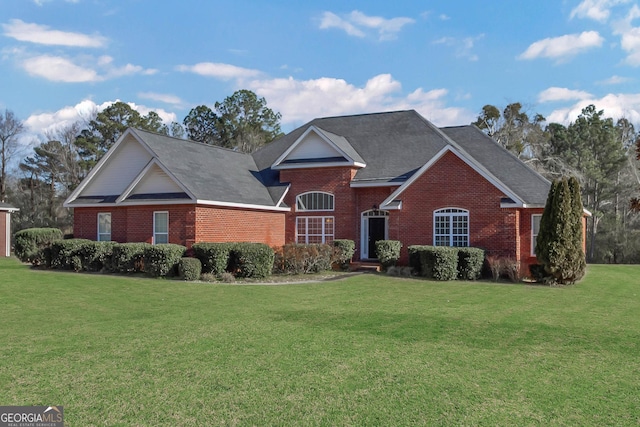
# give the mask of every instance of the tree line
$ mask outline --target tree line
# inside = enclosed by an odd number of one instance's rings
[[[116,102],[99,112],[94,112],[90,117],[44,134],[44,141],[33,147],[26,156],[19,139],[26,131],[24,123],[8,110],[0,115],[0,200],[9,202],[20,210],[13,215],[12,222],[15,230],[34,227],[57,227],[71,234],[73,222],[71,210],[63,207],[63,202],[88,174],[91,169],[128,128],[132,127],[182,139],[186,139],[248,153],[252,152],[281,135],[280,123],[281,115],[268,107],[265,99],[248,90],[240,90],[220,102],[216,102],[212,108],[202,105],[193,108],[181,123],[173,122],[167,126],[155,110],[143,115],[124,102]],[[18,167],[10,168],[20,159]]]
[[[199,142],[250,153],[281,135],[280,123],[281,115],[267,107],[266,100],[247,90],[241,90],[210,107],[203,104],[193,108],[180,123],[165,124],[155,111],[142,115],[125,103],[117,102],[88,118],[44,135],[44,140],[23,157],[19,136],[25,132],[24,124],[9,109],[0,114],[0,201],[7,201],[19,208],[12,221],[16,229],[51,226],[72,232],[72,213],[61,204],[129,126],[178,138],[186,138]],[[520,103],[512,103],[501,109],[492,105],[485,105],[473,124],[551,181],[563,177],[575,177],[580,184],[584,206],[593,216],[588,220],[587,241],[587,261],[592,262],[621,263],[640,263],[640,135],[629,120],[622,118],[615,121],[593,105],[586,107],[576,120],[567,125],[547,122],[541,114],[528,114]],[[17,168],[9,168],[22,156]]]
[[[563,177],[575,177],[580,184],[583,206],[592,214],[587,223],[587,247],[586,254],[588,262],[621,263],[640,263],[640,167],[640,135],[628,119],[622,118],[615,121],[593,105],[585,107],[577,119],[566,126],[558,123],[543,124],[547,121],[541,114],[528,115],[520,103],[513,103],[506,106],[502,111],[493,105],[485,105],[474,124],[511,152],[551,181]]]

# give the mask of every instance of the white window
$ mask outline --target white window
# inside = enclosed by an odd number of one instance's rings
[[[533,214],[531,217],[531,255],[535,255],[536,243],[536,242],[540,227],[540,222],[542,215],[540,214]]]
[[[97,241],[111,241],[111,213],[98,213],[98,226]]]
[[[168,227],[169,223],[168,219],[169,213],[165,211],[163,212],[154,212],[154,226],[153,243],[156,244],[169,243],[168,234]]]
[[[447,208],[434,211],[434,246],[447,246],[464,247],[469,246],[469,214],[467,210],[455,208]]]
[[[305,244],[324,243],[331,243],[334,239],[334,217],[330,216],[325,217],[319,216],[312,216],[308,217],[297,217],[296,228],[297,243]]]
[[[334,195],[323,192],[309,192],[298,195],[296,199],[296,211],[334,211]]]

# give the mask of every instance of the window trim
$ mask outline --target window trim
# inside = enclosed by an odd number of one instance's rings
[[[111,241],[112,231],[112,216],[111,212],[99,212],[97,215],[97,241]],[[109,217],[109,231],[108,233],[102,232],[101,234],[100,226],[101,222],[100,220],[101,216],[105,216],[108,215]],[[104,239],[100,237],[108,234],[108,239]]]
[[[309,239],[310,235],[308,232],[304,234],[300,234],[299,223],[300,218],[305,220],[305,231],[308,231],[309,225],[309,219],[321,219],[322,227],[321,234],[313,234],[314,237],[321,236],[321,243],[329,243],[335,240],[335,216],[297,216],[295,223],[295,242],[301,244],[309,244]],[[326,220],[330,219],[333,226],[333,231],[331,234],[327,234],[325,230]],[[299,238],[302,236],[305,236],[305,242],[299,242]],[[327,237],[331,237],[331,241],[327,241]]]
[[[166,239],[168,244],[169,242],[169,211],[154,211],[153,214],[153,233],[152,244],[158,244],[156,243],[157,239],[156,236],[161,235],[166,235],[167,239]],[[166,214],[167,230],[166,232],[160,232],[162,233],[157,232],[156,227],[156,215],[159,214]]]
[[[457,207],[445,207],[433,211],[433,245],[437,247],[437,237],[446,235],[436,233],[436,217],[447,217],[450,219],[449,224],[449,231],[447,235],[449,238],[449,244],[448,246],[453,247],[453,240],[454,236],[462,236],[466,237],[466,245],[457,247],[470,247],[470,219],[469,210]],[[466,218],[466,234],[453,234],[452,230],[453,226],[453,221],[450,220],[455,217],[462,217]],[[454,210],[458,212],[445,212],[449,210]]]
[[[297,212],[330,212],[335,210],[335,195],[331,193],[322,191],[307,191],[296,196],[295,207]],[[310,194],[319,194],[326,195],[330,196],[331,204],[331,208],[325,209],[309,209],[305,208],[303,209],[299,208],[299,202],[301,197]]]
[[[541,220],[542,214],[531,214],[531,243],[530,247],[531,251],[531,256],[537,256],[535,252],[536,243],[539,232],[540,223],[538,223],[538,233],[534,234],[534,217],[539,217]]]

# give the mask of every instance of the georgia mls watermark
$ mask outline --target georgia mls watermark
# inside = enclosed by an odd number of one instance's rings
[[[0,406],[0,427],[64,427],[63,406]]]

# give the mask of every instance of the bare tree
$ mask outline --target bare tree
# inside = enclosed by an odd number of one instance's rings
[[[7,168],[11,160],[18,152],[20,148],[18,137],[24,130],[24,126],[22,121],[16,118],[13,112],[5,109],[4,114],[0,114],[0,202],[4,202],[6,197],[7,187]]]

